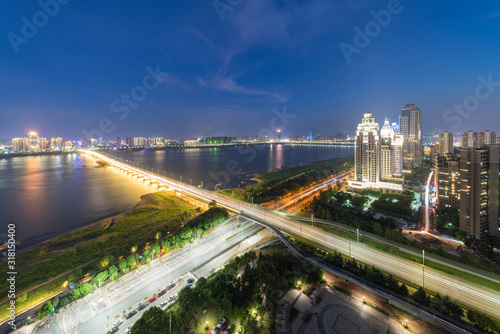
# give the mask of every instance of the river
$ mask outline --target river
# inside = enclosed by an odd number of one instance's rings
[[[141,195],[158,190],[155,186],[151,186],[114,169],[105,167],[97,167],[92,159],[76,154],[52,156],[22,157],[0,159],[0,239],[5,241],[8,223],[16,224],[16,239],[22,243],[21,248],[25,248],[100,220],[123,212],[134,206],[140,199]],[[219,182],[225,187],[245,186],[251,182],[252,174],[269,172],[282,167],[291,167],[309,164],[314,161],[347,156],[353,154],[353,147],[316,146],[312,147],[284,145],[271,145],[216,148],[182,149],[159,151],[142,151],[115,153],[113,155],[137,165],[174,178],[195,185],[203,183],[205,188],[211,189]]]

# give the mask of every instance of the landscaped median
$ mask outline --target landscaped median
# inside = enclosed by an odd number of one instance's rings
[[[108,279],[115,280],[121,275],[150,262],[153,257],[157,257],[176,249],[196,238],[226,219],[229,215],[225,209],[213,207],[204,213],[190,220],[198,209],[182,200],[166,192],[145,195],[141,197],[141,202],[124,214],[104,220],[60,237],[48,241],[19,253],[17,258],[18,262],[16,315],[62,292],[61,299],[54,299],[40,310],[40,315],[52,312],[55,304],[62,306],[87,294],[98,284],[102,284]],[[6,285],[1,285],[0,291],[4,297],[2,303],[7,303]],[[8,314],[5,306],[0,309],[0,319],[5,320]],[[5,263],[1,263],[2,272],[6,273]],[[75,288],[69,293],[68,288],[73,287],[72,282]]]

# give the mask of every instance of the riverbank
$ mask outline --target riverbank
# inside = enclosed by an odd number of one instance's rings
[[[257,204],[271,201],[288,196],[306,186],[311,186],[314,182],[318,182],[334,175],[344,173],[353,168],[354,162],[354,155],[342,158],[335,158],[319,161],[314,161],[310,164],[301,166],[278,169],[272,172],[251,175],[251,180],[257,182],[241,188],[230,188],[219,190],[218,192],[227,196],[236,198]]]
[[[4,154],[0,154],[0,159],[5,159],[9,158],[22,157],[43,156],[51,156],[66,155],[75,154],[79,154],[81,153],[76,150],[74,151],[61,151],[41,152],[24,152],[14,153]]]
[[[88,276],[92,276],[99,268],[99,260],[106,256],[112,256],[116,258],[130,253],[130,249],[142,249],[150,240],[176,231],[186,219],[195,214],[196,207],[167,192],[143,195],[140,202],[133,208],[121,214],[91,224],[24,250],[16,254],[16,312],[26,309],[51,296],[65,289],[69,282],[77,282]],[[5,303],[8,299],[8,286],[2,284],[0,291],[2,296],[0,302]],[[2,262],[0,266],[3,276],[9,271],[6,262]]]

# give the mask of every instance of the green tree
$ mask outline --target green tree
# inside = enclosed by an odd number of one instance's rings
[[[115,265],[111,265],[113,266],[109,267],[109,274],[111,275],[118,271],[118,269]]]
[[[152,248],[153,252],[157,255],[159,254],[160,250],[160,246],[158,242],[155,242],[155,243]]]
[[[114,272],[110,277],[110,278],[112,281],[116,281],[120,276],[120,274],[118,272]]]
[[[81,292],[79,288],[76,288],[72,290],[70,294],[70,298],[71,300],[75,300],[81,297]]]
[[[70,300],[68,297],[63,297],[60,302],[61,307],[65,306],[65,305],[69,304]]]
[[[92,284],[88,283],[86,283],[79,287],[79,288],[81,292],[81,295],[84,296],[88,294],[93,291],[93,289]]]
[[[426,306],[430,306],[431,300],[430,298],[422,287],[418,287],[420,288],[412,295],[412,299],[416,302],[422,305]]]
[[[54,311],[54,307],[51,302],[52,301],[47,301],[46,303],[42,305],[42,306],[38,312],[38,315],[41,316],[45,316],[53,312]]]
[[[144,334],[148,333],[167,334],[169,327],[169,318],[164,311],[157,307],[152,307],[146,311],[145,311],[141,318],[134,323],[131,330],[131,334]]]
[[[404,284],[402,284],[399,288],[399,294],[405,297],[409,297],[409,291],[406,285]]]
[[[161,241],[161,243],[162,247],[166,249],[171,245],[171,241],[170,243],[171,239],[169,238],[167,238]]]
[[[494,320],[488,316],[478,311],[472,310],[471,309],[467,311],[467,318],[471,323],[474,326],[481,331],[487,333],[496,333],[500,332],[500,330]]]
[[[57,308],[60,302],[60,301],[59,297],[56,297],[52,299],[52,304],[54,308]]]
[[[126,260],[123,260],[119,262],[119,266],[120,270],[124,271],[127,268],[128,264]]]
[[[217,202],[214,200],[212,200],[209,204],[209,208],[216,208],[217,206]]]
[[[375,223],[373,226],[373,230],[375,234],[379,236],[383,236],[384,234],[384,233],[380,224],[379,223]]]
[[[127,258],[127,262],[128,266],[132,266],[136,261],[135,257],[132,255]]]

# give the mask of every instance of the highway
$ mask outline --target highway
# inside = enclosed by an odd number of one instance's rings
[[[362,244],[354,243],[339,237],[330,235],[324,231],[286,218],[270,210],[238,200],[220,195],[167,178],[115,160],[100,153],[89,151],[83,152],[108,162],[115,166],[134,171],[162,184],[203,200],[209,201],[214,200],[220,205],[233,211],[240,212],[250,218],[265,222],[287,233],[301,236],[311,241],[333,250],[338,250],[344,254],[352,256],[361,261],[405,279],[421,285],[425,276],[425,287],[432,290],[448,295],[452,298],[500,319],[500,293],[465,281],[459,280],[447,274],[426,267],[424,276],[422,266],[413,262],[371,248]]]
[[[40,330],[39,333],[107,333],[116,321],[123,320],[117,333],[124,333],[127,327],[132,325],[151,306],[160,306],[161,302],[167,300],[171,295],[176,294],[185,286],[188,278],[199,278],[191,274],[195,270],[205,273],[214,271],[236,252],[248,249],[251,245],[243,241],[265,228],[240,218],[241,225],[234,223],[228,224],[221,233],[212,238],[203,239],[190,250],[172,258],[168,257],[153,261],[151,265],[142,268],[106,285],[102,288],[69,305],[54,316],[49,317],[53,325]],[[176,283],[176,287],[170,290],[149,305],[148,299],[172,283]],[[141,303],[147,303],[147,307],[129,319],[125,319],[125,315],[131,311],[136,310]],[[21,328],[19,332],[28,334],[32,332],[33,325]],[[239,232],[243,232],[230,240],[225,239]],[[219,257],[225,260],[218,261]],[[245,231],[244,230],[249,227],[253,227]],[[213,267],[214,263],[218,267]]]
[[[310,196],[319,191],[337,184],[337,182],[347,178],[351,174],[355,171],[351,170],[347,172],[337,176],[331,178],[321,183],[308,188],[302,191],[291,196],[281,200],[282,204],[280,204],[276,209],[277,211],[281,211],[286,208],[294,204],[295,202],[300,201],[309,196]]]

